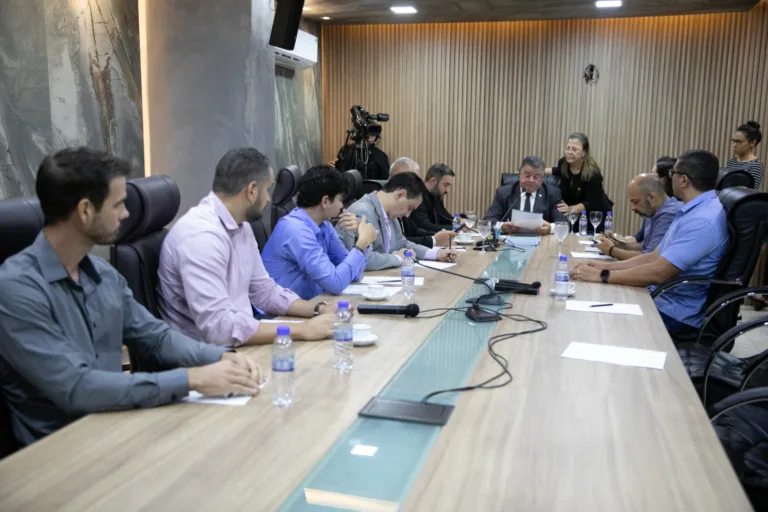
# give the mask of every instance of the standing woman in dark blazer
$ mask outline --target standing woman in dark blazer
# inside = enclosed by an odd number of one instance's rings
[[[580,213],[584,211],[604,211],[606,207],[602,173],[600,167],[591,156],[589,140],[585,134],[576,132],[569,135],[565,149],[565,156],[560,159],[556,167],[546,170],[552,174],[560,178],[560,187],[563,200],[558,206],[558,210],[566,216],[572,213]]]

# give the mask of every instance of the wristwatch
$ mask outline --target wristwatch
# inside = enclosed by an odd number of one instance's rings
[[[610,270],[605,269],[601,271],[600,276],[602,283],[608,283],[608,280],[610,276]]]
[[[612,252],[613,251],[615,247],[613,246],[612,245],[609,249],[608,254],[608,256],[613,257]]]
[[[314,308],[314,316],[319,316],[320,314],[320,308],[324,306],[328,305],[328,302],[322,301],[316,304]]]

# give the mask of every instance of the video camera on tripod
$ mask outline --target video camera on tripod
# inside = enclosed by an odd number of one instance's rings
[[[385,122],[389,121],[389,115],[384,113],[371,114],[360,106],[356,105],[351,107],[352,128],[348,130],[344,146],[340,150],[337,156],[336,168],[341,171],[355,169],[359,170],[364,177],[367,175],[367,168],[371,151],[369,138],[374,136],[378,139],[381,135],[382,127],[378,122]],[[355,144],[350,144],[351,140]]]

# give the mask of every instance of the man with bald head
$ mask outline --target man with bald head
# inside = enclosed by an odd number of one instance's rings
[[[667,196],[663,183],[654,174],[640,174],[633,179],[628,186],[627,193],[633,212],[643,218],[643,223],[639,233],[624,244],[603,235],[596,246],[602,252],[619,260],[626,260],[639,255],[653,252],[661,243],[682,204],[678,199]]]
[[[398,219],[404,234],[409,241],[429,248],[438,247],[446,247],[450,245],[450,239],[456,236],[455,232],[445,229],[436,231],[425,229],[417,225],[409,214],[409,216]],[[400,157],[394,161],[390,168],[390,178],[402,172],[412,172],[420,176],[420,169],[419,164],[412,159],[407,157]],[[422,193],[423,198],[427,196],[430,192],[425,188]]]

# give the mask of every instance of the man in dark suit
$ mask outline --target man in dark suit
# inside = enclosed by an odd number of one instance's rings
[[[495,222],[502,222],[502,230],[508,234],[518,233],[519,228],[510,222],[512,210],[519,210],[534,213],[542,213],[545,222],[536,232],[540,235],[545,235],[551,232],[550,222],[567,221],[566,217],[558,211],[557,206],[561,201],[561,191],[556,187],[543,183],[543,178],[545,163],[537,157],[526,157],[523,161],[520,169],[518,182],[503,186],[497,189],[493,203],[485,215],[484,220],[489,220]]]
[[[447,210],[444,205],[444,199],[454,184],[455,172],[445,164],[439,163],[431,166],[427,172],[424,182],[423,201],[419,207],[411,214],[410,221],[419,229],[433,234],[445,229],[452,229],[453,216]]]

